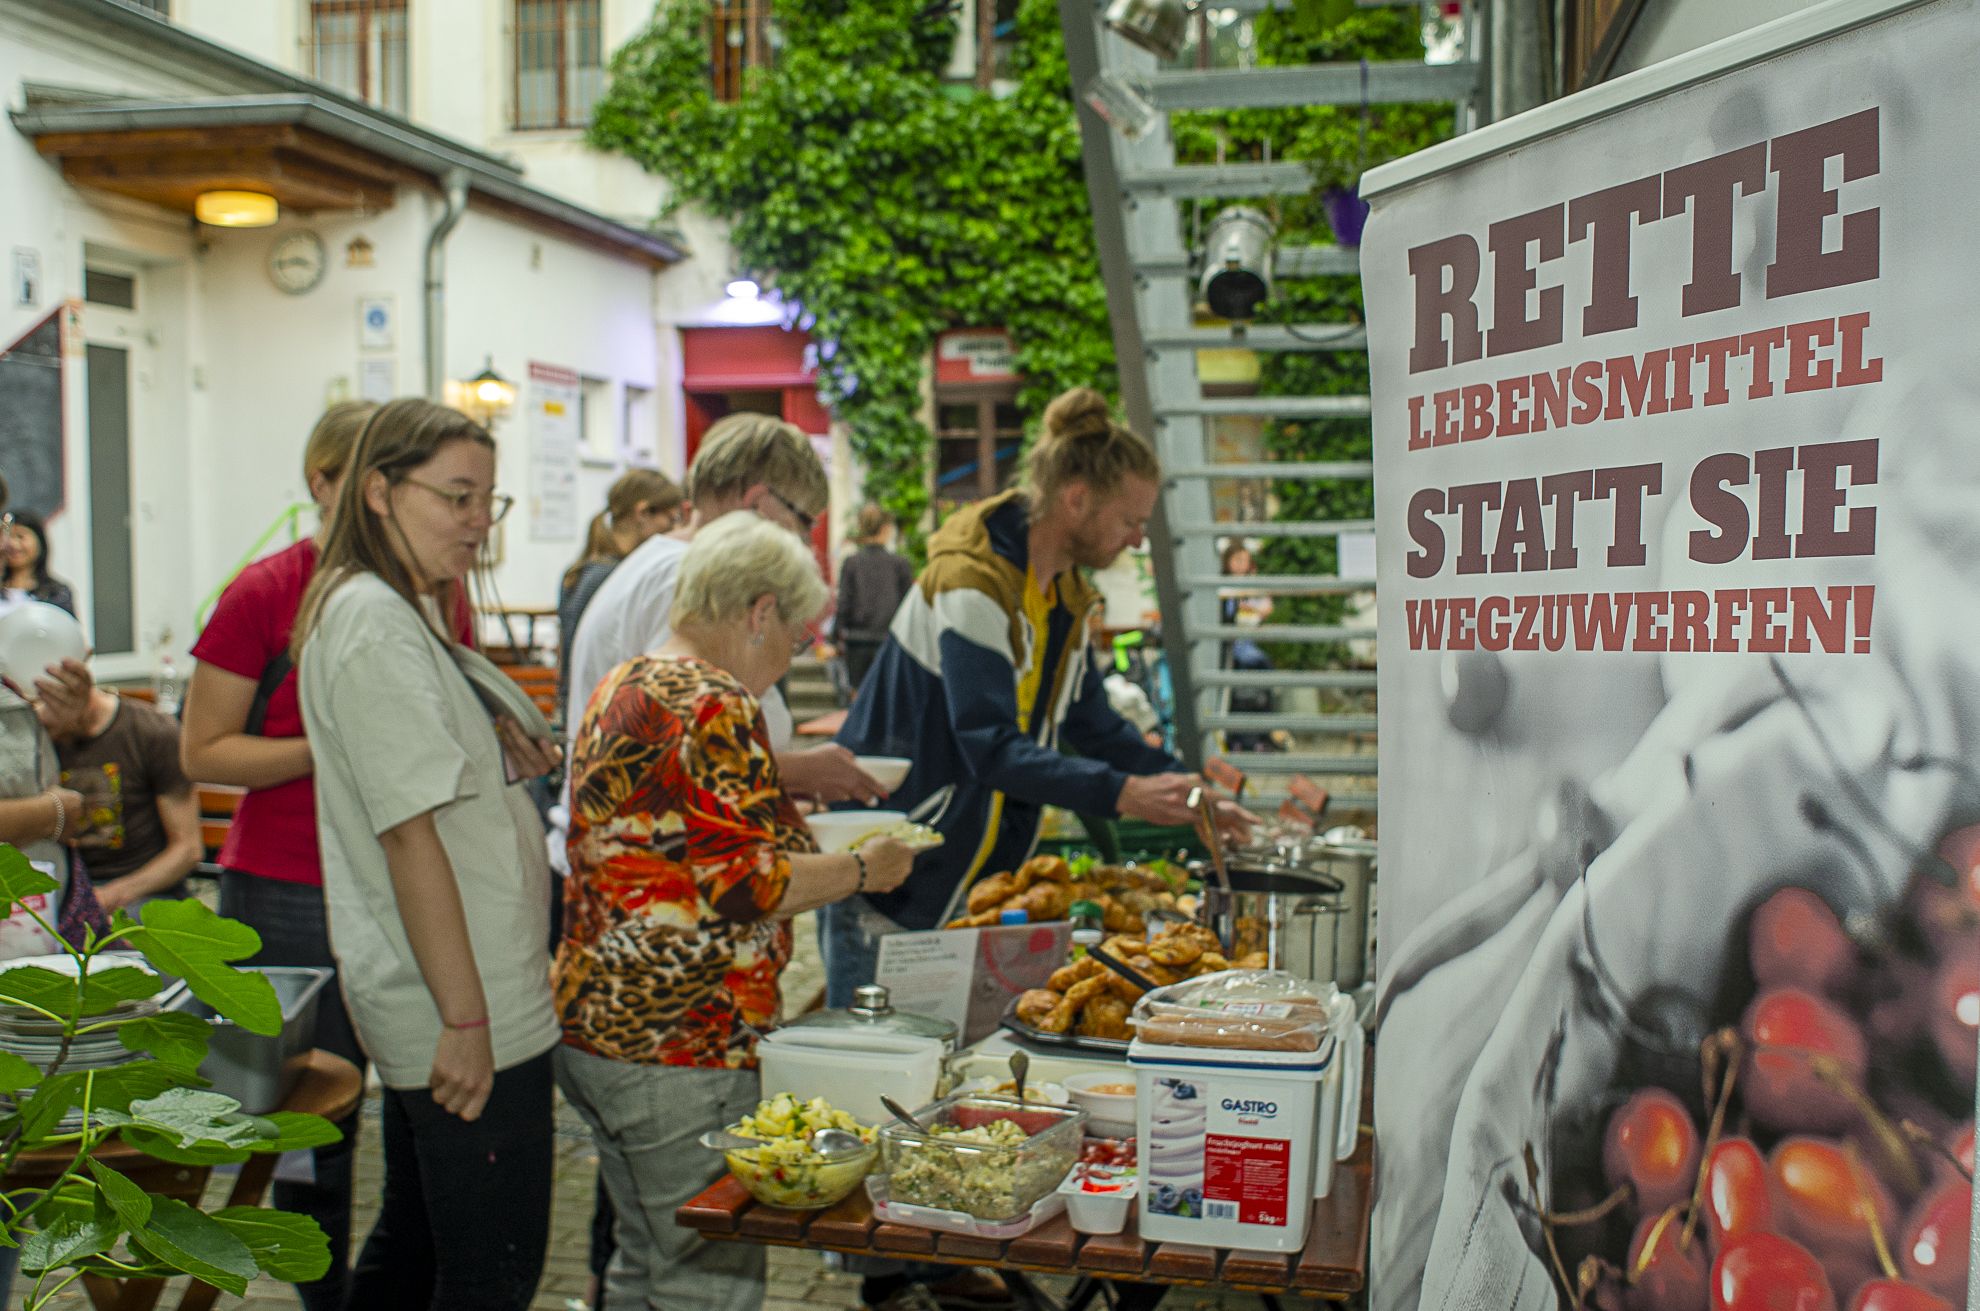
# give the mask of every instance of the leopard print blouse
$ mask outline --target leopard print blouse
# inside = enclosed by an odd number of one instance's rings
[[[681,657],[645,656],[614,669],[594,695],[575,738],[564,935],[555,965],[556,1000],[567,1044],[599,1056],[634,1063],[753,1069],[754,1049],[736,1021],[766,1029],[779,1015],[779,978],[791,955],[789,922],[768,918],[783,899],[790,875],[787,854],[817,850],[807,828],[781,787],[757,702],[735,678],[708,663]]]

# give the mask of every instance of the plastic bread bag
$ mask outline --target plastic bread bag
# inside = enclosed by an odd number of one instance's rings
[[[1269,1051],[1318,1051],[1328,1026],[1335,986],[1272,970],[1230,970],[1190,979],[1149,992],[1137,1001],[1129,1022],[1142,1040],[1151,1044]]]

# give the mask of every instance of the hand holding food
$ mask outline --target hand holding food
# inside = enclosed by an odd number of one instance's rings
[[[891,837],[873,837],[857,847],[858,856],[865,861],[865,877],[862,890],[868,892],[886,892],[894,890],[904,883],[912,870],[915,852],[905,844]]]

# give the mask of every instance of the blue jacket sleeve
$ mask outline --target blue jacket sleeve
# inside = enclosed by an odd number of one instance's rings
[[[974,778],[1002,792],[1036,804],[1059,805],[1081,813],[1112,816],[1126,775],[1102,760],[1072,758],[1042,746],[1018,727],[1016,673],[1007,657],[978,645],[952,629],[940,634],[943,692],[956,744]]]
[[[1084,668],[1081,685],[1069,708],[1062,729],[1065,739],[1085,756],[1108,763],[1124,775],[1143,775],[1185,770],[1183,764],[1162,749],[1149,746],[1136,729],[1113,709],[1106,696],[1103,678],[1091,660],[1081,660]]]

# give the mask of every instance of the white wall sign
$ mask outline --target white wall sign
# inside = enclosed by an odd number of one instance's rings
[[[387,295],[360,298],[359,304],[359,344],[361,350],[389,350],[395,348],[396,318],[393,296]]]
[[[388,355],[362,357],[359,362],[358,373],[358,394],[360,399],[380,403],[393,399],[396,391],[396,359]]]
[[[938,336],[938,360],[965,364],[969,378],[1006,380],[1017,375],[1013,348],[1008,334],[1001,331],[949,331]]]
[[[1938,0],[1784,51],[1777,24],[1741,48],[1699,53],[1722,70],[1646,70],[1586,94],[1619,108],[1498,151],[1387,189],[1378,172],[1362,262],[1369,308],[1380,577],[1381,927],[1371,1308],[1379,1310],[1707,1305],[1861,1306],[1880,1271],[1965,1306],[1971,1182],[1928,1146],[1880,1156],[1864,1123],[1907,1122],[1945,1145],[1973,1117],[1980,964],[1980,453],[1980,262],[1966,257],[1977,196],[1969,88],[1980,3]],[[1747,1236],[1718,1207],[1770,1192],[1774,1219]],[[1827,1207],[1850,1221],[1826,1235],[1799,1219]],[[1572,1218],[1622,1185],[1626,1195],[1596,1219]]]
[[[581,445],[580,422],[581,377],[575,370],[533,362],[529,363],[526,399],[530,448],[530,530],[533,541],[569,541],[579,533],[578,472]]]

